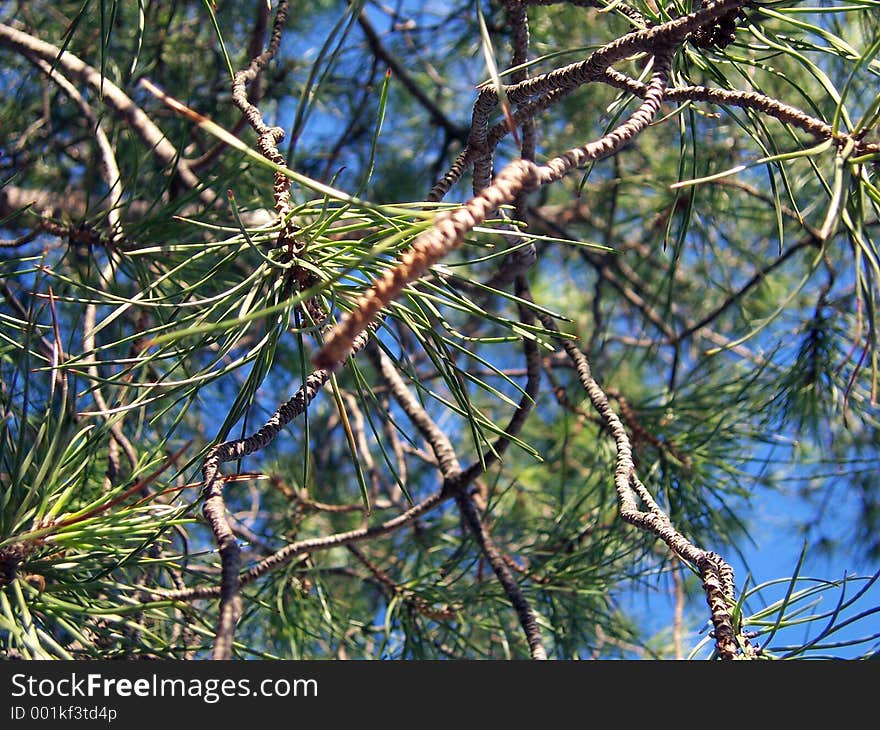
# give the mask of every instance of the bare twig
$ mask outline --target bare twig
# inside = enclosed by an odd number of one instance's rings
[[[378,566],[359,548],[353,544],[347,544],[347,548],[351,554],[367,568],[388,597],[400,597],[413,609],[419,613],[435,620],[448,620],[455,617],[457,608],[444,605],[435,607],[412,591],[404,588],[397,583],[383,570]]]
[[[464,143],[467,138],[467,130],[451,121],[436,103],[414,80],[403,64],[384,46],[378,33],[370,21],[366,13],[362,11],[358,17],[358,22],[362,29],[370,49],[374,56],[386,63],[391,70],[394,78],[398,79],[411,95],[428,113],[432,121],[439,126],[453,139],[457,139]]]
[[[797,127],[820,139],[834,139],[840,142],[852,140],[857,154],[873,154],[880,153],[880,144],[866,139],[857,139],[842,131],[834,132],[832,126],[803,112],[799,109],[757,92],[719,89],[702,86],[683,87],[666,89],[664,95],[669,102],[699,101],[726,106],[739,107],[756,111]],[[625,89],[638,96],[644,96],[647,88],[644,84],[610,68],[604,71],[604,81],[618,88]]]
[[[311,538],[286,545],[240,574],[237,584],[239,588],[248,585],[268,573],[288,563],[296,557],[301,555],[342,546],[371,539],[394,532],[412,523],[417,519],[452,497],[448,489],[442,488],[404,512],[379,524],[317,538]],[[224,596],[225,586],[220,586],[201,586],[180,590],[154,593],[161,599],[190,600]]]
[[[453,492],[465,522],[490,564],[516,612],[526,636],[532,659],[547,659],[534,613],[479,517],[473,499],[466,488],[482,471],[484,464],[478,463],[466,473],[462,473],[459,462],[448,438],[406,388],[399,374],[387,356],[376,345],[367,349],[398,403],[432,448],[447,485],[455,484],[448,492]],[[508,432],[512,435],[518,432],[531,408],[540,376],[540,359],[534,342],[526,340],[525,345],[529,367],[529,378],[526,392],[508,427]],[[509,445],[509,437],[500,437],[496,443],[493,453],[496,459]],[[524,279],[520,279],[521,295],[527,295]]]
[[[30,60],[38,58],[49,64],[56,64],[68,75],[85,83],[101,96],[109,107],[129,124],[134,132],[139,135],[149,149],[164,164],[172,167],[186,187],[199,191],[199,198],[207,205],[214,205],[215,197],[212,192],[204,188],[186,161],[181,158],[177,150],[141,108],[117,86],[95,69],[67,50],[63,54],[61,49],[5,24],[0,24],[0,45],[14,49]]]
[[[431,447],[447,485],[455,483],[455,488],[444,490],[446,494],[454,493],[467,524],[490,563],[516,611],[526,635],[532,657],[538,659],[546,658],[534,614],[476,513],[471,496],[466,493],[466,487],[479,473],[475,470],[467,475],[462,474],[460,465],[449,439],[412,395],[387,355],[373,344],[367,349],[396,400]],[[540,373],[540,363],[534,343],[527,341],[526,349],[535,348],[534,356],[529,358],[530,366],[529,391],[512,419],[511,428],[512,433],[518,431],[530,408]],[[510,440],[502,437],[496,445],[496,452],[502,454]]]
[[[376,345],[368,347],[368,353],[376,365],[395,399],[431,447],[444,477],[453,477],[462,471],[453,447],[447,436],[434,422],[408,389],[394,365],[383,351]]]
[[[283,140],[285,133],[281,127],[269,127],[265,122],[260,111],[248,98],[247,85],[255,80],[260,73],[275,56],[280,45],[288,12],[289,0],[281,0],[276,13],[269,43],[266,49],[252,59],[247,68],[236,73],[233,80],[232,95],[233,102],[242,112],[259,137],[257,145],[262,155],[277,165],[285,167],[286,161],[278,149],[278,143]],[[285,245],[289,247],[292,253],[298,255],[302,253],[303,243],[295,241],[295,226],[289,216],[291,211],[290,192],[290,180],[280,172],[275,172],[273,191],[276,212],[283,227],[278,240],[278,246]]]
[[[482,551],[488,560],[516,612],[526,637],[532,659],[541,660],[547,659],[547,654],[542,642],[540,630],[534,613],[482,522],[477,511],[472,498],[465,490],[456,495],[456,501],[467,525],[476,539]]]

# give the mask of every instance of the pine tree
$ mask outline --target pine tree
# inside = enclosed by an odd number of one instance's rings
[[[877,332],[880,19],[877,0],[769,0],[502,2],[447,5],[322,2],[18,2],[0,7],[0,405],[0,645],[7,656],[29,658],[532,658],[869,656],[876,652],[878,486]],[[765,504],[784,505],[806,545],[791,574],[754,586],[744,550],[767,521]],[[803,571],[821,555],[843,556],[856,572],[814,579]],[[649,595],[663,607],[660,626],[634,608]]]

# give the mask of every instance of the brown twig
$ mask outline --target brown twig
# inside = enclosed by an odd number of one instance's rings
[[[465,491],[456,494],[456,500],[465,522],[477,541],[515,610],[526,637],[532,660],[547,660],[547,654],[543,644],[536,616],[481,520],[470,494]]]
[[[285,168],[286,162],[278,147],[285,135],[284,129],[276,126],[271,127],[266,124],[259,109],[248,99],[247,85],[255,80],[268,63],[275,57],[280,46],[289,6],[288,0],[280,0],[273,24],[270,40],[266,49],[252,59],[247,68],[239,71],[234,75],[232,89],[232,101],[242,112],[251,126],[259,136],[257,147],[263,156],[277,165]],[[273,193],[276,213],[283,226],[278,239],[278,246],[286,245],[293,255],[301,255],[305,244],[295,238],[296,226],[290,218],[291,207],[290,180],[280,172],[274,172]]]
[[[388,598],[399,597],[414,610],[427,617],[438,621],[454,619],[458,608],[445,605],[436,607],[410,590],[404,588],[398,584],[384,571],[378,566],[361,550],[353,544],[347,544],[347,549],[354,557],[366,567]]]
[[[844,132],[834,132],[832,126],[821,120],[810,116],[799,109],[757,92],[719,89],[702,86],[689,86],[665,89],[665,97],[669,102],[699,101],[726,106],[739,107],[756,111],[801,129],[820,139],[833,139],[839,142],[853,141],[856,154],[880,154],[880,144],[866,139],[857,139]],[[618,88],[627,90],[638,96],[644,96],[647,88],[644,84],[624,74],[609,68],[604,71],[603,81]]]
[[[288,563],[297,556],[323,550],[339,547],[389,534],[411,524],[420,517],[452,497],[448,489],[442,488],[399,515],[375,525],[321,537],[307,539],[286,545],[241,573],[237,584],[239,588],[248,585],[268,573]],[[223,596],[224,586],[201,586],[175,591],[155,592],[154,595],[163,599],[182,600],[190,600]]]
[[[532,659],[547,659],[534,613],[479,517],[473,499],[466,488],[481,472],[490,455],[498,458],[509,445],[509,437],[500,437],[483,463],[478,462],[474,467],[463,473],[450,441],[408,390],[387,355],[374,345],[367,349],[398,403],[431,447],[447,486],[455,485],[445,491],[454,495],[465,522],[490,564],[516,612],[526,637]],[[533,404],[540,373],[540,361],[535,343],[526,339],[525,345],[529,367],[529,378],[526,392],[506,431],[512,435],[518,432]],[[521,295],[527,295],[524,279],[520,279]]]
[[[459,140],[464,144],[468,134],[466,129],[453,123],[431,97],[427,95],[414,80],[403,64],[385,48],[377,31],[370,22],[366,14],[363,10],[358,17],[358,21],[373,55],[388,65],[393,75],[428,113],[432,121],[444,130],[450,138]]]
[[[425,439],[436,457],[439,468],[444,477],[453,477],[461,472],[461,467],[452,445],[447,436],[436,424],[407,388],[397,369],[385,353],[377,345],[371,345],[367,351],[395,399],[412,422]]]
[[[608,283],[651,324],[664,335],[666,343],[676,343],[680,338],[668,320],[647,303],[645,282],[629,266],[618,266],[619,255],[607,256],[582,250],[579,255],[597,271],[597,279]],[[567,217],[577,218],[590,225],[597,225],[588,211],[582,211],[580,204],[574,211],[567,214],[544,215],[539,209],[531,208],[530,213],[533,227],[537,220],[544,229],[564,239],[573,239],[572,234],[558,222]],[[760,367],[767,366],[767,359],[742,345],[732,343],[731,339],[709,328],[708,323],[693,333],[693,334],[753,362]],[[651,249],[638,239],[630,239],[618,244],[618,253],[632,251],[644,260],[651,260]],[[638,347],[656,348],[658,343],[653,337],[640,339],[621,335],[607,335],[618,341]],[[677,269],[670,270],[661,260],[660,265],[664,274],[673,276],[677,286],[688,286],[691,282],[683,278]],[[679,307],[673,302],[670,306],[671,313],[681,319]],[[681,324],[690,328],[691,321],[686,320]]]
[[[491,153],[504,138],[511,132],[506,120],[498,123],[486,132],[485,139],[479,148],[469,145],[462,151],[442,178],[434,184],[426,199],[432,203],[441,200],[475,161],[478,155]],[[524,124],[527,120],[556,102],[565,94],[561,92],[553,91],[533,101],[519,105],[513,114],[514,122],[518,124]],[[479,173],[475,172],[475,178],[486,179],[481,189],[489,182],[484,172]],[[488,124],[488,114],[492,107],[482,112]],[[475,118],[472,126],[476,126],[484,122]]]

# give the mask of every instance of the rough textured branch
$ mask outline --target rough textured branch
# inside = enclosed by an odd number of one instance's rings
[[[673,527],[668,517],[660,508],[637,476],[629,437],[622,422],[612,407],[606,394],[593,377],[588,360],[573,341],[564,339],[562,345],[575,367],[579,380],[592,404],[614,440],[617,454],[614,478],[621,518],[626,522],[657,536],[676,554],[696,567],[701,576],[715,631],[716,649],[722,659],[734,659],[739,653],[728,605],[733,599],[733,571],[717,554],[698,548]],[[537,316],[548,330],[558,331],[553,319],[540,311]],[[640,510],[638,504],[639,499],[647,507],[647,511]]]
[[[521,590],[482,522],[477,511],[472,498],[466,491],[457,495],[456,500],[465,522],[476,539],[483,553],[486,557],[514,608],[525,633],[532,659],[541,660],[547,659],[547,654],[542,641],[535,614],[523,595]]]
[[[285,133],[281,127],[271,127],[266,124],[259,109],[248,100],[247,87],[276,55],[280,45],[288,12],[288,0],[282,0],[279,4],[275,17],[268,47],[261,53],[253,58],[247,68],[239,71],[234,75],[232,95],[233,102],[242,112],[251,126],[259,135],[257,146],[263,156],[277,165],[285,167],[286,162],[277,145],[283,140]],[[290,179],[277,171],[274,175],[273,195],[276,211],[280,219],[285,225],[279,236],[279,245],[290,245],[293,253],[299,255],[302,251],[302,243],[295,244],[295,225],[288,219],[291,211]]]
[[[492,184],[462,207],[437,214],[433,227],[417,238],[412,247],[404,254],[400,263],[364,294],[353,311],[348,314],[327,337],[324,346],[313,359],[317,367],[335,368],[349,350],[351,341],[372,322],[383,307],[398,297],[404,288],[424,275],[429,269],[461,244],[468,233],[482,223],[502,205],[514,202],[520,194],[560,179],[577,166],[613,154],[645,129],[659,110],[672,50],[668,47],[661,50],[655,60],[655,69],[646,98],[630,119],[603,137],[582,147],[573,149],[541,166],[527,160],[517,160],[507,165],[498,175]]]

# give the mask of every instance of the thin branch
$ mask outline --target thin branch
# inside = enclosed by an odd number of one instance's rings
[[[17,237],[14,239],[0,239],[0,248],[18,248],[31,242],[39,235],[40,231],[36,229],[24,235]]]
[[[512,75],[513,82],[518,83],[528,79],[528,71],[525,65],[528,59],[529,41],[529,31],[526,7],[517,0],[509,0],[506,4],[509,25],[512,29],[513,53],[510,66],[518,69]],[[502,289],[526,272],[537,260],[537,251],[533,241],[529,241],[527,245],[516,248],[514,252],[503,259],[498,271],[485,284],[492,289]],[[521,122],[522,138],[519,157],[526,160],[535,161],[537,133],[534,114],[530,114]],[[527,191],[523,190],[516,197],[513,202],[515,220],[527,224]],[[514,244],[516,240],[511,236],[504,236],[509,244]]]
[[[371,24],[365,11],[361,11],[357,19],[373,55],[386,63],[396,77],[423,108],[428,112],[432,121],[443,129],[451,138],[459,140],[464,144],[467,140],[468,130],[451,121],[435,102],[421,88],[414,80],[403,64],[385,48],[377,31]]]
[[[112,438],[124,451],[131,470],[134,471],[138,463],[137,453],[130,441],[123,432],[121,420],[123,416],[109,414],[110,409],[99,385],[100,377],[98,369],[99,350],[96,346],[95,337],[96,314],[97,309],[95,304],[90,303],[86,305],[83,317],[83,353],[93,353],[93,359],[86,369],[87,376],[95,382],[91,392],[98,410],[103,416],[106,421]],[[111,260],[105,269],[106,273],[112,273],[114,267]]]
[[[580,381],[592,404],[615,441],[617,455],[614,479],[621,519],[658,537],[678,556],[694,565],[703,579],[703,585],[715,629],[716,649],[723,659],[735,659],[739,652],[729,606],[734,600],[733,571],[719,555],[698,548],[673,527],[669,518],[660,508],[636,474],[631,443],[623,424],[611,406],[608,397],[593,377],[588,360],[574,342],[563,338],[561,344],[575,366]],[[537,312],[536,316],[548,330],[559,331],[554,320],[542,312]],[[647,507],[647,511],[639,510],[638,499]]]
[[[474,146],[470,143],[459,155],[442,178],[434,184],[426,199],[432,202],[440,201],[452,187],[475,162],[480,153],[490,153],[511,132],[506,120],[498,123],[486,132],[485,141],[477,144],[482,146]],[[560,91],[552,91],[533,101],[519,105],[513,113],[514,122],[521,125],[540,111],[546,110],[565,95]],[[480,112],[485,116],[485,122],[475,116],[472,128],[476,128],[482,124],[487,125],[489,112],[492,107]],[[484,173],[475,173],[476,178]],[[475,104],[475,114],[477,109]]]
[[[34,63],[74,101],[94,134],[99,156],[99,171],[104,182],[108,187],[109,208],[107,215],[111,231],[111,241],[122,237],[123,231],[118,206],[123,194],[120,172],[113,147],[97,116],[78,90],[56,69],[40,58],[29,58]],[[97,306],[91,302],[86,305],[83,320],[83,352],[94,353],[95,360],[86,369],[87,374],[94,382],[92,394],[99,411],[106,413],[109,409],[98,382],[99,378],[97,361],[99,351],[95,344],[95,325]],[[136,468],[138,461],[136,451],[122,430],[121,421],[111,416],[105,416],[112,437],[125,453],[132,471]],[[112,252],[108,252],[108,263],[101,274],[100,281],[103,285],[112,278],[115,268]],[[110,476],[117,470],[113,460],[114,450],[110,449]]]
[[[547,660],[547,654],[542,641],[539,627],[534,613],[509,569],[482,522],[474,504],[473,499],[465,490],[456,495],[456,500],[465,522],[476,539],[483,553],[489,561],[491,566],[515,610],[527,639],[531,658],[537,660]]]
[[[661,313],[656,311],[632,286],[632,280],[625,277],[620,278],[615,270],[616,256],[600,255],[598,263],[594,254],[581,248],[580,253],[582,258],[595,268],[600,280],[609,284],[622,296],[625,301],[641,312],[645,319],[661,332],[669,340],[674,339],[676,335],[673,327]]]
[[[469,483],[478,477],[497,461],[501,459],[508,448],[512,439],[519,434],[536,402],[540,384],[542,369],[542,362],[537,343],[533,339],[523,338],[523,349],[526,361],[526,382],[522,396],[502,435],[492,444],[492,448],[485,453],[480,461],[475,462],[465,470],[463,475],[465,483]],[[534,302],[525,275],[518,275],[516,281],[516,295],[525,301]],[[526,305],[519,305],[520,319],[526,326],[534,323],[534,316]]]
[[[644,282],[630,267],[623,265],[619,255],[611,257],[596,257],[582,250],[580,255],[596,269],[599,280],[607,281],[628,302],[665,336],[667,343],[675,343],[679,337],[667,319],[649,305],[643,295],[647,288]],[[740,344],[731,345],[731,339],[709,328],[708,324],[692,333],[763,367],[767,365],[767,359]],[[539,221],[549,231],[563,239],[573,239],[572,234],[558,222],[563,215],[545,215],[540,209],[530,208],[532,219]],[[637,239],[623,241],[618,247],[619,252],[634,250],[643,260],[651,260],[651,250]],[[624,343],[639,347],[656,348],[658,343],[655,338],[637,339],[620,335],[607,335]],[[678,286],[690,285],[675,268],[671,273]],[[592,218],[578,207],[574,215],[583,217],[585,223],[596,225]],[[682,317],[679,307],[671,302],[670,312],[677,317]],[[669,266],[660,260],[659,264],[665,274],[670,275]],[[691,323],[686,319],[683,326],[690,327]]]
[[[855,152],[860,155],[880,153],[880,143],[872,142],[868,139],[858,138],[841,131],[834,132],[832,126],[821,120],[812,117],[799,109],[757,92],[719,89],[702,86],[689,86],[666,89],[664,95],[669,102],[700,101],[718,105],[738,107],[757,111],[799,128],[820,139],[833,139],[839,142],[853,140]],[[643,83],[613,69],[604,70],[603,81],[618,88],[626,90],[640,97],[645,95],[647,88]]]
[[[101,96],[107,105],[130,125],[131,129],[143,140],[147,147],[164,164],[172,167],[186,187],[199,191],[199,198],[207,205],[212,206],[216,203],[214,194],[203,187],[195,174],[162,132],[140,107],[117,86],[95,69],[70,52],[62,53],[61,49],[7,25],[0,23],[0,45],[13,49],[31,60],[38,58],[50,64],[56,64],[69,76],[80,80]]]
[[[288,563],[297,556],[367,540],[397,531],[401,528],[411,524],[417,519],[452,497],[448,489],[442,488],[426,499],[397,516],[375,525],[322,537],[308,539],[286,545],[240,574],[238,584],[243,587],[255,581],[264,575]],[[223,596],[223,586],[199,586],[192,588],[174,591],[154,592],[155,596],[161,599],[186,600]]]
[[[366,471],[369,475],[372,489],[371,500],[376,498],[378,494],[378,488],[381,480],[380,475],[370,450],[366,435],[365,420],[361,411],[358,400],[353,394],[341,390],[341,395],[351,414],[350,425],[357,440],[358,456],[363,462]]]
[[[367,351],[395,399],[428,443],[436,457],[440,470],[444,477],[453,477],[461,472],[461,467],[451,443],[446,435],[436,424],[407,388],[395,366],[384,352],[377,345],[371,345]]]
[[[367,568],[388,598],[399,597],[414,610],[421,614],[438,621],[453,619],[460,607],[451,607],[447,605],[435,607],[411,590],[404,588],[398,584],[384,571],[378,566],[361,550],[353,544],[348,544],[346,547],[351,554]]]
[[[281,0],[277,9],[268,46],[263,52],[253,58],[246,69],[238,71],[233,77],[232,94],[233,104],[242,111],[249,123],[259,136],[257,147],[263,156],[277,165],[285,167],[286,162],[278,147],[285,135],[284,130],[279,126],[270,127],[266,124],[259,109],[248,99],[247,85],[255,80],[268,63],[274,58],[279,49],[288,12],[289,0]],[[275,172],[273,190],[275,209],[279,219],[284,225],[278,240],[279,246],[288,245],[292,253],[299,255],[302,251],[304,243],[295,241],[296,228],[289,216],[291,209],[290,180],[280,172]]]
[[[759,269],[738,289],[697,322],[690,324],[669,341],[669,344],[675,345],[708,326],[732,306],[742,299],[752,288],[766,280],[767,276],[784,263],[796,253],[806,248],[815,248],[818,242],[813,236],[808,236],[790,247],[781,255]]]
[[[264,426],[249,437],[225,442],[212,448],[205,457],[202,468],[204,495],[203,513],[211,528],[220,553],[221,565],[220,613],[213,656],[217,659],[229,659],[232,654],[232,644],[235,627],[241,615],[242,605],[240,590],[241,582],[240,575],[241,563],[240,548],[227,518],[223,490],[224,482],[219,468],[222,463],[235,461],[266,447],[289,422],[302,413],[318,392],[330,379],[331,371],[319,369],[308,376],[296,394],[280,407]],[[365,345],[369,337],[368,333],[363,333],[353,345],[356,351]]]
[[[388,495],[393,504],[400,506],[404,503],[404,495],[399,485],[408,481],[408,470],[402,442],[399,434],[390,419],[382,419],[382,430],[386,438],[391,444],[395,460],[395,478],[388,488]],[[383,409],[387,410],[390,404],[386,396],[381,399]]]
[[[532,659],[547,659],[534,613],[477,514],[472,497],[465,487],[476,478],[484,467],[479,462],[464,475],[448,438],[409,391],[390,359],[374,344],[368,350],[396,400],[431,447],[448,485],[455,482],[455,498],[465,522],[492,566],[495,573],[516,612],[526,636]],[[532,407],[540,378],[541,365],[536,344],[528,339],[524,342],[529,368],[529,377],[526,391],[506,431],[513,436],[519,431]],[[510,440],[508,435],[499,438],[491,455],[497,458],[506,450]],[[528,296],[528,291],[524,278],[520,277],[520,296]],[[530,319],[531,315],[525,314],[524,319]],[[485,461],[490,462],[488,454]]]
[[[122,233],[119,205],[123,195],[121,176],[113,147],[97,116],[79,91],[69,80],[50,64],[42,59],[28,53],[23,54],[67,94],[81,112],[88,126],[89,131],[94,134],[99,160],[99,171],[102,179],[108,187],[108,195],[109,207],[107,215],[112,233],[111,240],[121,237]]]
[[[255,22],[250,36],[247,57],[254,58],[261,52],[263,41],[268,24],[268,20],[271,9],[270,3],[257,2],[257,13]],[[220,140],[198,158],[189,160],[189,164],[195,171],[213,162],[228,146],[227,142]],[[261,82],[261,76],[259,72],[252,81],[248,95],[249,101],[253,104],[259,103],[263,93],[263,88]],[[247,116],[243,114],[230,131],[233,136],[237,136],[248,122]]]

